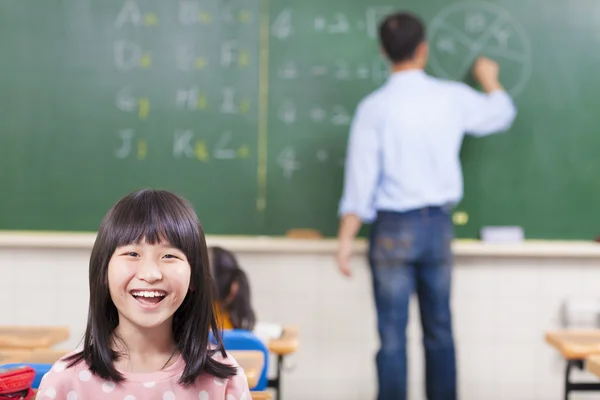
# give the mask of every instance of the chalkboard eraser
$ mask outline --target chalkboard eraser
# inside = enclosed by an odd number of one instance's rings
[[[286,232],[285,236],[288,238],[301,239],[319,239],[324,238],[320,231],[313,229],[291,229]]]
[[[518,243],[524,241],[524,231],[522,227],[518,226],[488,226],[481,229],[480,235],[483,242],[492,243]]]

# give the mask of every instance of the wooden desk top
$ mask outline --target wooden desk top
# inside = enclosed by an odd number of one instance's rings
[[[559,350],[565,359],[584,359],[593,354],[600,354],[600,330],[564,330],[560,331],[547,332],[545,337],[547,342]]]
[[[19,349],[17,350],[0,350],[0,364],[25,363],[32,363],[53,364],[69,352],[64,350],[41,349],[32,351],[28,350]]]
[[[29,354],[32,352],[25,350],[13,350],[15,351],[7,350],[0,350],[0,365],[5,364],[13,363],[12,359],[17,359],[24,358]]]
[[[49,348],[56,344],[69,338],[70,333],[68,327],[62,326],[50,326],[46,327],[26,326],[0,326],[0,349],[28,349],[26,350]]]
[[[237,350],[228,352],[238,363],[244,371],[250,388],[255,387],[260,379],[260,375],[263,369],[265,360],[262,352],[257,350]]]
[[[270,340],[267,345],[270,352],[277,355],[288,355],[292,353],[296,352],[299,346],[299,332],[297,327],[289,326],[285,326],[283,330],[283,335],[279,338]]]
[[[592,355],[587,358],[585,362],[586,368],[586,369],[594,374],[599,377],[600,377],[600,355]]]
[[[251,390],[251,396],[252,400],[270,400],[272,397],[270,393],[265,391],[266,392],[252,392]]]

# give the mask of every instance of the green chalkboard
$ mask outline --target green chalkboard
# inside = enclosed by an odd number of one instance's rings
[[[466,80],[471,63],[479,53],[500,61],[502,80],[514,97],[520,113],[513,128],[503,135],[465,140],[462,155],[465,177],[465,200],[457,207],[456,228],[458,237],[475,237],[484,225],[521,225],[530,238],[586,239],[600,233],[600,218],[593,215],[593,205],[599,203],[600,189],[593,178],[600,165],[595,153],[600,147],[597,112],[599,85],[593,77],[600,63],[598,52],[600,3],[588,0],[465,2],[454,1],[280,0],[184,0],[176,2],[153,0],[59,0],[51,2],[4,0],[0,5],[0,229],[94,231],[106,211],[121,196],[142,186],[171,189],[187,197],[194,205],[208,233],[282,235],[290,228],[315,228],[329,236],[337,231],[337,206],[342,188],[344,156],[350,120],[357,103],[386,80],[387,68],[378,51],[375,27],[385,13],[404,8],[420,14],[427,23],[432,58],[427,72],[443,78]]]

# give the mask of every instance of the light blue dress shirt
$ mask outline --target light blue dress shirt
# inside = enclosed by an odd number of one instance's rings
[[[489,94],[476,91],[464,83],[442,80],[431,77],[420,69],[393,73],[383,86],[365,98],[358,106],[352,122],[347,148],[343,194],[339,206],[339,215],[352,213],[358,215],[364,223],[375,220],[377,210],[404,211],[430,206],[439,206],[459,203],[463,194],[463,181],[459,153],[464,134],[482,136],[507,130],[511,125],[516,115],[516,109],[509,95],[503,91],[495,91]]]

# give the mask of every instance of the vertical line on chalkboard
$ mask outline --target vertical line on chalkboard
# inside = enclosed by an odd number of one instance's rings
[[[259,83],[259,110],[258,133],[258,158],[257,177],[258,185],[257,208],[259,212],[264,212],[266,208],[267,186],[267,149],[268,127],[268,108],[269,78],[268,74],[269,62],[269,0],[261,0],[261,9],[260,38]]]

